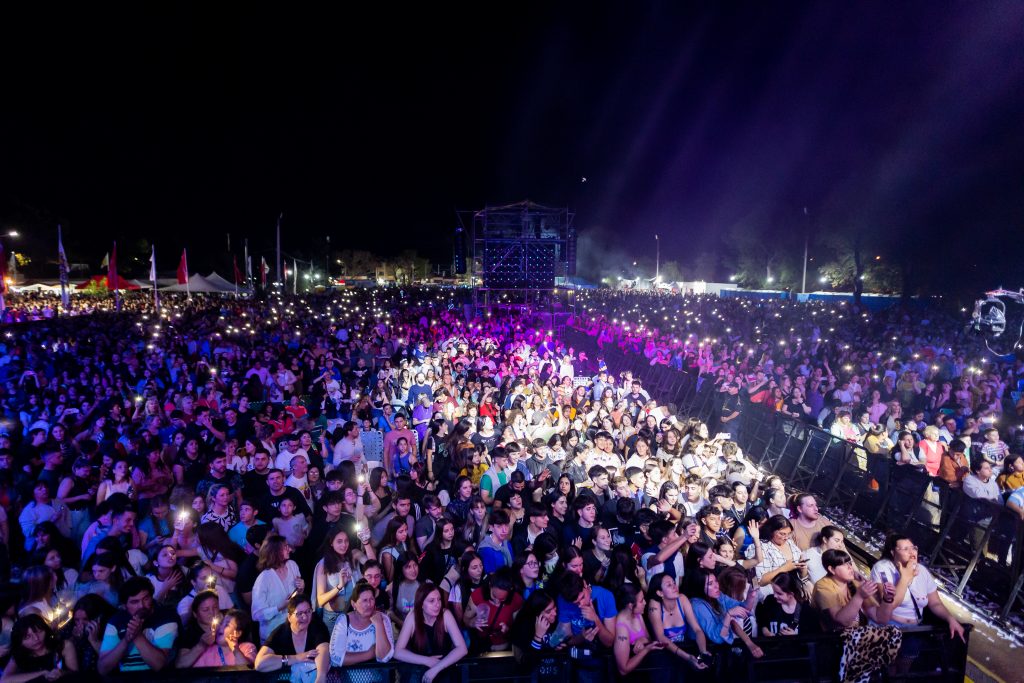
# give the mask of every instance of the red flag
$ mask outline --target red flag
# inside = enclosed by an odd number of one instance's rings
[[[237,263],[237,257],[233,255],[234,280],[235,284],[239,284],[245,280],[241,272]]]
[[[177,284],[187,284],[189,278],[188,274],[186,249],[183,251],[177,271]]]
[[[267,284],[267,279],[268,267],[264,256],[261,259],[260,271],[261,279],[261,285],[265,288]]]
[[[107,285],[108,291],[113,291],[118,289],[117,285],[118,279],[116,261],[117,256],[116,247],[116,240],[113,244],[113,248],[108,262]]]

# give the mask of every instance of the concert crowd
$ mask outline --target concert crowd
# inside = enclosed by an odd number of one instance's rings
[[[389,671],[355,664],[409,663],[424,682],[449,679],[461,658],[509,650],[523,667],[534,667],[555,653],[569,654],[580,680],[603,681],[609,655],[618,671],[667,682],[727,677],[763,655],[758,641],[807,633],[844,632],[844,680],[863,680],[887,666],[904,673],[914,667],[916,642],[901,631],[930,619],[946,624],[951,638],[964,636],[910,538],[893,534],[867,576],[859,573],[844,545],[844,531],[823,516],[814,495],[788,491],[784,480],[763,474],[737,445],[739,415],[753,404],[765,404],[863,446],[881,485],[898,468],[916,468],[1024,514],[1024,460],[1007,443],[1021,363],[980,364],[978,347],[941,314],[869,313],[846,306],[627,293],[578,294],[575,324],[604,347],[619,346],[659,364],[694,370],[720,399],[708,424],[647,393],[642,375],[616,374],[567,346],[539,313],[503,311],[467,321],[459,295],[443,288],[385,288],[261,299],[165,297],[159,316],[136,294],[121,311],[47,318],[2,327],[0,362],[4,430],[0,437],[0,575],[12,589],[1,594],[3,679],[12,682],[151,669],[244,666],[319,683],[331,676],[382,682]]]

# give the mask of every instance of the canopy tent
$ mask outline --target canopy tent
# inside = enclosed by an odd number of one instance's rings
[[[233,283],[227,280],[214,271],[204,279],[215,286],[220,287],[220,291],[227,293],[249,294],[250,290],[241,285],[237,286]]]
[[[106,274],[100,274],[93,276],[81,283],[75,286],[75,290],[96,289],[106,289],[108,285],[108,278]],[[141,287],[116,274],[116,289],[125,290],[137,290]]]
[[[189,277],[187,285],[183,284],[176,284],[169,286],[160,288],[160,291],[177,292],[204,293],[225,293],[225,292],[202,276],[197,273]]]
[[[61,291],[60,285],[49,285],[41,283],[35,283],[23,286],[11,285],[11,291],[15,293],[29,293],[34,292],[57,293]]]

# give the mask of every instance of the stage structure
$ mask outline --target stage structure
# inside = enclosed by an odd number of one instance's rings
[[[576,271],[576,248],[575,213],[566,208],[552,208],[527,200],[502,206],[488,206],[472,213],[471,240],[472,244],[471,269],[475,305],[485,307],[511,305],[536,305],[549,298],[555,287],[555,278],[573,276]]]

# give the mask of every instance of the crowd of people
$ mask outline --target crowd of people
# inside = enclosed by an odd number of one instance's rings
[[[816,498],[762,474],[737,445],[733,413],[785,386],[781,407],[824,390],[836,424],[843,424],[845,407],[865,403],[874,424],[930,467],[976,432],[966,432],[966,419],[985,411],[991,391],[1003,396],[1011,375],[997,372],[968,377],[971,404],[946,447],[928,446],[914,424],[887,404],[875,417],[875,397],[892,380],[899,400],[924,394],[914,376],[918,353],[940,368],[923,374],[962,386],[955,353],[926,356],[923,349],[877,362],[872,352],[844,350],[807,332],[807,345],[742,340],[739,305],[701,297],[703,316],[736,312],[736,339],[703,342],[646,338],[673,348],[666,360],[698,368],[726,396],[720,416],[708,424],[675,412],[644,389],[643,378],[589,366],[528,311],[467,320],[451,292],[397,287],[304,296],[188,301],[168,297],[160,313],[58,317],[5,328],[0,338],[0,576],[17,588],[1,597],[3,678],[14,683],[79,673],[250,665],[259,672],[288,668],[293,680],[322,683],[331,669],[396,661],[419,666],[424,683],[451,676],[453,664],[473,653],[510,650],[525,667],[557,652],[570,653],[580,680],[602,680],[608,655],[622,675],[642,672],[656,680],[727,675],[763,654],[757,640],[820,632],[858,633],[847,640],[844,680],[860,680],[884,663],[909,670],[917,653],[900,629],[933,617],[947,624],[952,638],[963,635],[909,538],[893,535],[882,558],[864,577],[844,549],[842,532],[819,513]],[[628,322],[611,322],[632,295],[595,295],[581,321],[604,343],[624,343]],[[986,437],[966,447],[1016,485],[1024,466]],[[377,681],[384,675],[370,666],[346,674],[354,681]]]

